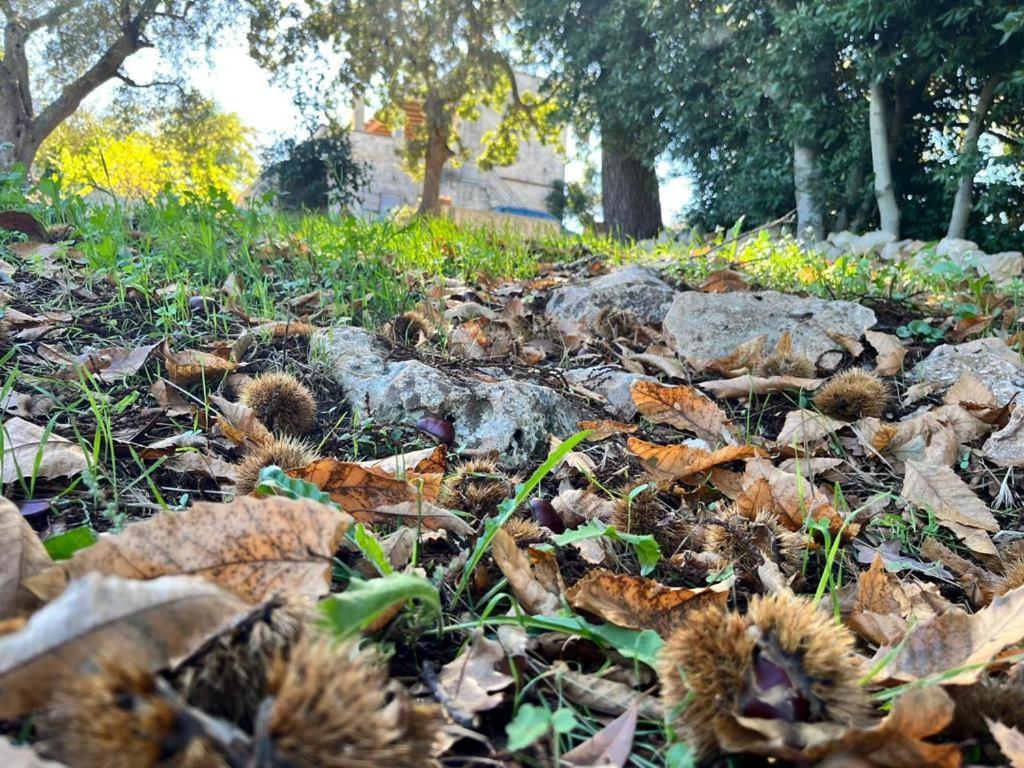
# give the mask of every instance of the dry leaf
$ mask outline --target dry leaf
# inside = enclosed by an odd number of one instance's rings
[[[258,335],[268,336],[276,339],[294,337],[309,337],[315,332],[316,327],[309,323],[294,321],[278,321],[276,322],[268,322],[252,327],[251,332]]]
[[[965,371],[960,378],[947,391],[944,397],[944,402],[949,405],[958,405],[971,404],[991,408],[999,408],[999,402],[990,389],[970,371]]]
[[[601,768],[624,768],[632,752],[634,738],[637,722],[638,708],[632,707],[595,734],[561,756],[562,762],[570,766]]]
[[[273,436],[266,426],[260,421],[249,407],[240,402],[233,403],[217,395],[210,395],[210,402],[218,410],[217,423],[223,434],[237,446],[241,448],[243,453],[273,441]]]
[[[23,477],[47,479],[77,475],[89,466],[84,451],[77,445],[53,433],[46,434],[46,430],[15,416],[3,423],[3,447],[1,479],[3,484],[14,483]]]
[[[630,685],[605,675],[618,671],[614,666],[604,673],[595,674],[573,671],[565,661],[557,660],[551,664],[551,670],[557,678],[562,693],[572,702],[603,714],[620,715],[631,708],[637,708],[643,717],[660,722],[666,714],[660,701],[650,694],[639,691]]]
[[[749,291],[750,287],[741,273],[731,269],[723,269],[710,273],[697,289],[698,291],[710,293],[743,292]]]
[[[599,442],[619,434],[631,434],[636,432],[640,428],[636,425],[608,419],[593,421],[581,421],[578,426],[580,430],[588,430],[592,432],[586,439],[587,442]]]
[[[15,504],[0,496],[0,619],[5,619],[34,607],[39,602],[23,585],[26,580],[46,570],[52,565],[52,561],[41,541]]]
[[[663,446],[650,443],[632,437],[627,440],[627,450],[637,456],[646,470],[656,477],[663,479],[680,479],[707,472],[713,468],[732,461],[743,460],[759,456],[767,456],[766,452],[756,447],[748,445],[738,446],[727,446],[714,451],[708,451],[683,444],[668,446]]]
[[[890,376],[897,375],[902,369],[903,362],[908,350],[903,346],[898,337],[884,333],[870,330],[865,332],[865,338],[877,353],[876,362],[876,371],[883,376]]]
[[[194,408],[179,391],[170,382],[161,378],[154,382],[150,390],[158,404],[162,407],[169,416],[183,416],[192,414]]]
[[[69,582],[91,572],[131,579],[151,579],[168,575],[200,576],[252,603],[275,597],[322,596],[328,592],[334,555],[352,519],[348,515],[308,499],[290,500],[279,496],[259,498],[244,496],[225,504],[199,502],[183,512],[165,512],[143,521],[129,524],[120,533],[101,536],[98,542],[29,581],[29,588],[42,599],[53,599]]]
[[[997,553],[987,533],[1001,530],[999,524],[987,506],[950,467],[908,460],[901,495],[919,508],[930,510],[940,524],[952,530],[976,553],[993,555]]]
[[[767,394],[791,389],[804,390],[814,390],[821,386],[823,379],[808,379],[791,376],[755,377],[749,374],[745,374],[734,378],[708,381],[697,385],[723,399],[749,398],[753,394]]]
[[[567,591],[567,597],[575,608],[584,610],[618,626],[639,630],[652,629],[665,637],[684,622],[688,611],[695,608],[699,609],[713,603],[725,605],[732,583],[731,579],[708,587],[697,588],[670,587],[648,578],[596,569],[590,571]]]
[[[1010,768],[1024,768],[1024,735],[1015,728],[1010,727],[998,722],[985,718],[990,730],[1003,755],[1009,762]]]
[[[854,358],[859,357],[864,352],[864,347],[857,338],[834,331],[826,331],[827,335],[849,353]]]
[[[305,467],[289,471],[290,475],[315,484],[358,521],[369,524],[394,516],[406,518],[433,530],[441,529],[467,536],[472,530],[466,523],[449,511],[433,505],[440,491],[441,473],[419,474],[413,471],[407,471],[404,479],[396,477],[376,467],[368,468],[359,464],[331,459],[321,459]]]
[[[710,361],[702,367],[706,370],[716,371],[722,374],[729,374],[733,372],[747,373],[763,361],[766,355],[767,335],[762,335],[742,343],[730,354],[718,359]]]
[[[800,475],[784,472],[763,459],[755,459],[748,462],[744,478],[745,492],[737,502],[737,507],[745,517],[763,508],[769,493],[773,504],[771,511],[778,515],[780,524],[793,531],[799,531],[803,529],[805,519],[828,520],[830,533],[835,536],[842,529],[843,519],[832,505],[831,494],[825,492]],[[843,529],[845,538],[852,538],[859,530],[858,525],[852,524]],[[767,482],[758,485],[750,497],[746,493],[761,479]]]
[[[713,444],[723,441],[729,444],[735,444],[728,419],[719,406],[703,394],[688,386],[664,386],[652,381],[635,381],[631,390],[634,403],[641,414],[651,422],[669,424],[677,428],[690,431]]]
[[[1008,424],[998,432],[993,433],[985,443],[982,449],[985,456],[994,463],[1003,467],[1013,467],[1024,466],[1024,407],[1017,407],[1014,411]]]
[[[133,662],[153,671],[167,667],[173,660],[186,657],[213,636],[230,627],[249,612],[250,605],[201,578],[177,576],[145,581],[89,574],[69,585],[61,596],[35,613],[20,631],[0,637],[0,719],[13,719],[47,703],[52,693],[73,676],[95,671],[97,659],[109,654],[130,655]]]
[[[941,685],[967,685],[976,681],[984,671],[984,667],[1006,648],[1024,640],[1024,587],[1019,587],[993,599],[989,605],[971,615],[959,608],[954,608],[928,622],[917,626],[886,666],[883,676],[905,681],[911,681],[942,673]],[[876,655],[876,659],[882,659],[893,652],[893,647],[882,647]]]
[[[442,668],[439,677],[441,685],[449,699],[445,704],[459,711],[474,714],[492,709],[502,703],[505,698],[502,692],[516,680],[508,674],[498,671],[497,667],[506,664],[506,654],[501,644],[484,636],[483,630],[474,630],[472,641],[461,654]]]
[[[357,463],[368,469],[374,468],[397,477],[403,477],[410,471],[418,475],[438,474],[443,475],[447,470],[447,447],[442,444],[432,448],[427,448],[395,455],[383,458],[363,461]]]
[[[609,520],[614,510],[614,503],[606,497],[599,495],[588,489],[569,489],[559,493],[551,502],[556,512],[568,528],[574,528],[592,519]]]
[[[798,409],[788,413],[782,428],[775,441],[778,446],[793,447],[805,450],[811,450],[835,432],[849,425],[848,424],[810,410]]]
[[[531,615],[555,615],[562,606],[561,596],[564,591],[561,585],[561,578],[551,553],[530,553],[537,555],[549,555],[550,561],[538,559],[531,562],[532,558],[518,548],[514,539],[503,529],[498,529],[492,543],[492,556],[511,586],[516,597],[523,609]]]
[[[237,363],[209,353],[197,351],[172,352],[166,342],[162,346],[162,351],[169,380],[179,386],[186,386],[200,382],[214,383],[237,369]]]

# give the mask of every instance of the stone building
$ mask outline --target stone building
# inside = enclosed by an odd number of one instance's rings
[[[535,140],[522,142],[517,159],[512,165],[485,171],[476,166],[475,158],[480,154],[483,134],[497,127],[501,117],[495,110],[485,109],[478,120],[458,125],[460,139],[469,152],[469,158],[458,167],[447,164],[442,180],[441,195],[456,216],[462,211],[492,211],[496,209],[521,209],[540,212],[546,211],[545,199],[552,189],[553,182],[564,180],[565,160],[561,147],[545,145]],[[421,185],[403,172],[400,153],[404,136],[402,126],[392,131],[374,118],[366,119],[364,106],[358,102],[354,107],[353,130],[350,136],[354,158],[368,165],[370,180],[362,192],[362,202],[354,212],[367,217],[381,217],[399,206],[417,206]],[[415,125],[423,120],[422,112],[417,104],[408,104],[405,110],[406,125]],[[535,77],[520,73],[516,76],[521,91],[536,90],[539,84]]]

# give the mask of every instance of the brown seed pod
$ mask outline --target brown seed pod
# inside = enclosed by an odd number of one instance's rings
[[[756,368],[755,372],[758,377],[788,376],[800,378],[813,378],[816,374],[816,368],[814,363],[805,357],[792,353],[781,353],[777,352],[765,358]]]
[[[803,543],[799,535],[780,526],[775,516],[768,512],[760,512],[754,520],[728,512],[721,520],[709,521],[705,527],[704,552],[715,555],[726,565],[732,565],[737,576],[745,582],[759,583],[757,569],[766,561],[775,562],[786,577],[799,571]]]
[[[632,534],[653,536],[665,557],[671,556],[690,538],[694,531],[693,523],[679,515],[662,502],[656,485],[649,485],[634,495],[635,490],[639,485],[624,488],[615,504],[610,521],[617,531]]]
[[[1019,587],[1024,586],[1024,556],[1019,556],[1004,562],[1002,575],[994,591],[995,595],[1003,595],[1010,591]]]
[[[890,398],[890,386],[875,373],[859,369],[851,369],[830,378],[818,391],[813,401],[820,412],[833,418],[844,421],[854,421],[862,417],[882,417]]]
[[[428,340],[434,336],[435,330],[433,325],[424,314],[415,310],[410,310],[394,318],[385,328],[385,334],[392,340],[401,344],[416,345],[423,339]]]
[[[156,678],[142,667],[124,659],[103,660],[99,674],[74,679],[58,693],[42,721],[41,729],[47,737],[46,750],[72,768],[220,768],[225,765],[217,753],[199,736],[188,717],[169,700],[156,691]]]
[[[316,423],[317,405],[315,399],[309,389],[291,374],[282,372],[272,372],[260,375],[248,382],[241,391],[240,398],[241,402],[252,410],[255,416],[272,432],[293,436],[301,436],[312,430]]]
[[[286,437],[282,437],[257,448],[238,464],[238,480],[236,486],[237,493],[241,495],[250,493],[258,486],[260,472],[266,467],[276,465],[286,470],[304,467],[318,458],[311,446],[301,441]]]
[[[949,686],[947,690],[954,699],[955,709],[953,721],[944,734],[958,741],[976,740],[983,743],[992,739],[986,720],[992,720],[1019,730],[1024,729],[1024,681],[1019,673],[1012,673],[1006,677],[997,677],[993,675],[986,675],[970,686]],[[999,755],[994,754],[995,762],[1002,762]]]
[[[817,610],[809,600],[791,595],[782,594],[752,598],[745,616],[715,605],[689,614],[685,625],[670,637],[661,653],[659,673],[666,710],[677,714],[681,735],[704,759],[711,756],[720,740],[743,731],[736,718],[747,717],[783,720],[790,723],[831,722],[854,726],[866,724],[870,710],[869,698],[857,682],[862,673],[853,655],[854,637],[846,628],[835,623],[830,615]]]
[[[266,695],[266,677],[275,660],[286,655],[311,624],[319,615],[311,603],[294,601],[271,604],[231,631],[218,637],[198,655],[190,659],[175,675],[174,684],[190,704],[210,714],[230,721],[251,731],[259,704]]]
[[[536,522],[531,519],[519,517],[514,517],[507,521],[503,528],[517,543],[526,542],[543,541],[546,537],[544,531]]]
[[[488,459],[476,459],[464,463],[443,483],[439,503],[443,507],[469,512],[479,518],[493,515],[502,501],[515,495],[515,489],[521,478],[506,474],[499,469],[495,461]]]
[[[256,751],[271,758],[271,765],[287,765],[296,768],[367,768],[371,766],[390,766],[394,768],[431,768],[438,764],[433,757],[432,744],[441,724],[439,710],[433,705],[416,702],[397,681],[391,681],[372,653],[358,650],[351,644],[334,642],[325,638],[305,638],[295,646],[287,663],[279,663],[267,683],[273,699],[255,729],[262,735]]]

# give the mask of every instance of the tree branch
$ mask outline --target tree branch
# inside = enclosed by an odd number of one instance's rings
[[[25,24],[26,30],[30,33],[35,31],[41,28],[49,26],[58,20],[61,15],[70,11],[81,4],[82,0],[64,0],[56,5],[50,10],[34,18],[28,20]]]

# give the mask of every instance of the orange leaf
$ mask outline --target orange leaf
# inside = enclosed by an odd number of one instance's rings
[[[735,444],[727,417],[720,407],[705,395],[688,386],[665,386],[649,381],[636,381],[632,387],[632,398],[640,413],[651,422],[669,424],[675,427],[692,432],[714,444],[723,441],[730,444]]]
[[[214,382],[235,371],[237,367],[236,363],[206,352],[196,351],[171,352],[169,345],[165,342],[162,349],[168,376],[172,383],[181,386],[193,384],[201,381]]]
[[[646,470],[659,479],[679,479],[706,472],[717,466],[733,461],[768,455],[763,450],[751,445],[735,446],[727,446],[714,451],[709,451],[685,445],[662,446],[631,437],[627,441],[627,450],[637,456]]]
[[[803,528],[805,519],[819,520],[828,519],[830,534],[835,535],[842,529],[843,519],[833,506],[830,495],[800,475],[789,473],[777,468],[767,461],[759,459],[748,463],[744,482],[748,484],[748,488],[761,479],[767,481],[775,506],[774,511],[778,516],[781,524],[793,531],[799,531]],[[851,538],[860,530],[858,525],[849,525],[844,530],[844,538]]]
[[[589,430],[593,433],[585,440],[588,442],[599,442],[619,434],[628,433],[635,433],[638,429],[638,425],[607,419],[592,421],[581,421],[578,426],[580,430]]]

